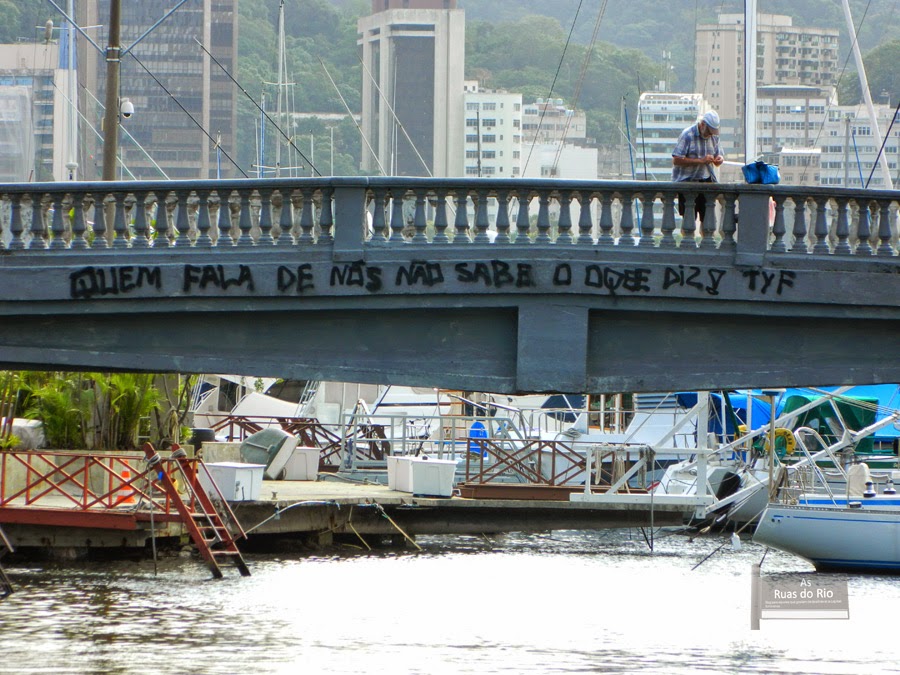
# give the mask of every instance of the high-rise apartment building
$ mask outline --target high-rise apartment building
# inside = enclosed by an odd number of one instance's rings
[[[879,153],[882,149],[893,181],[900,180],[898,169],[900,165],[900,124],[891,124],[896,112],[894,107],[877,103],[874,107],[879,131],[883,136],[890,128],[890,134],[886,141],[878,142],[867,106],[835,106],[829,109],[819,141],[820,154],[820,184],[825,187],[836,187],[886,189],[887,185],[882,168],[878,163]]]
[[[522,95],[503,91],[481,90],[475,82],[467,82],[465,95],[466,129],[464,149],[465,155],[465,175],[471,177],[512,178],[521,177],[522,129]]]
[[[790,16],[759,14],[757,28],[757,55],[756,86],[778,84],[829,87],[836,83],[838,68],[838,31],[833,29],[795,27]],[[723,123],[742,128],[739,122],[744,119],[745,104],[744,83],[744,14],[719,14],[717,23],[697,25],[695,55],[695,89],[718,111]]]
[[[776,154],[786,147],[795,148],[807,148],[817,145],[828,109],[838,104],[833,88],[784,85],[770,85],[757,87],[757,153],[761,155]]]
[[[362,102],[362,129],[366,139],[363,149],[362,169],[367,172],[398,175],[447,177],[462,175],[464,170],[463,154],[459,150],[464,146],[465,126],[464,86],[465,20],[464,11],[456,8],[456,0],[372,0],[372,14],[359,20],[358,31],[363,63]]]
[[[158,179],[164,175],[172,179],[214,178],[218,174],[216,140],[228,154],[235,158],[236,88],[227,74],[237,76],[237,0],[199,0],[182,5],[138,43],[121,61],[119,97],[130,100],[134,107],[133,117],[120,120],[122,131],[119,144],[123,178]],[[103,116],[102,104],[105,100],[106,76],[105,55],[79,38],[79,71],[84,83],[81,106],[86,118],[98,126]],[[142,0],[138,2],[121,2],[121,46],[126,49],[173,7],[169,0]],[[91,34],[100,47],[108,45],[109,0],[78,3],[79,24],[101,26]],[[93,147],[91,165],[83,167],[86,179],[98,179],[102,173],[102,149],[98,140],[87,138]],[[240,175],[231,163],[222,160],[221,175],[225,177]],[[229,74],[224,72],[200,46],[198,40]]]

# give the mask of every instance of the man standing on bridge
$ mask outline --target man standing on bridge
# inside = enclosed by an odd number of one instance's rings
[[[714,169],[722,164],[724,160],[719,148],[719,132],[720,120],[716,111],[709,110],[693,125],[683,130],[672,153],[673,159],[672,181],[677,182],[718,182]],[[699,216],[702,225],[705,217],[706,199],[704,193],[698,193],[695,200],[695,217]],[[686,200],[684,194],[678,193],[678,213],[684,217]]]

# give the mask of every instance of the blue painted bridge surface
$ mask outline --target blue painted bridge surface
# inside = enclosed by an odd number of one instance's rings
[[[379,178],[332,178],[226,181],[19,184],[0,187],[0,369],[84,369],[238,373],[322,380],[391,383],[500,392],[551,391],[647,391],[744,386],[793,386],[900,381],[900,262],[897,238],[898,192],[695,183],[683,196],[690,214],[699,193],[708,196],[704,223],[678,217],[676,195],[685,185],[640,182]]]

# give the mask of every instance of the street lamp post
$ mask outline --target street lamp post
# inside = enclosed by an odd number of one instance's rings
[[[119,90],[121,54],[120,37],[120,26],[121,0],[110,0],[110,16],[108,45],[106,51],[107,76],[106,81],[105,104],[105,111],[103,125],[103,156],[102,181],[115,181],[118,146],[119,102],[118,98]]]

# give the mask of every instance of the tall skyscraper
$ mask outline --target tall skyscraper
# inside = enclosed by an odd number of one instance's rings
[[[232,76],[236,76],[237,50],[237,0],[197,0],[183,5],[157,26],[132,49],[135,58],[125,54],[121,62],[119,97],[131,100],[135,112],[129,119],[120,119],[121,130],[119,146],[124,167],[120,169],[123,178],[158,179],[167,176],[172,179],[214,178],[217,174],[217,139],[229,155],[235,157],[236,88],[229,78],[197,42],[201,43]],[[84,86],[80,103],[86,117],[99,127],[106,88],[106,56],[79,38],[79,69]],[[172,8],[170,0],[143,0],[139,2],[121,2],[121,47],[128,48]],[[109,0],[79,3],[78,16],[80,25],[99,25],[99,32],[91,31],[98,45],[105,48],[108,42]],[[83,167],[85,179],[98,179],[102,172],[102,146],[96,138],[84,139],[93,145],[91,165]],[[238,175],[232,164],[223,159],[220,170],[223,177]]]
[[[363,63],[362,102],[362,129],[365,136],[362,169],[375,174],[443,177],[463,175],[464,167],[461,149],[464,145],[464,85],[465,21],[464,12],[456,7],[456,0],[373,0],[372,15],[359,19],[358,30]]]

